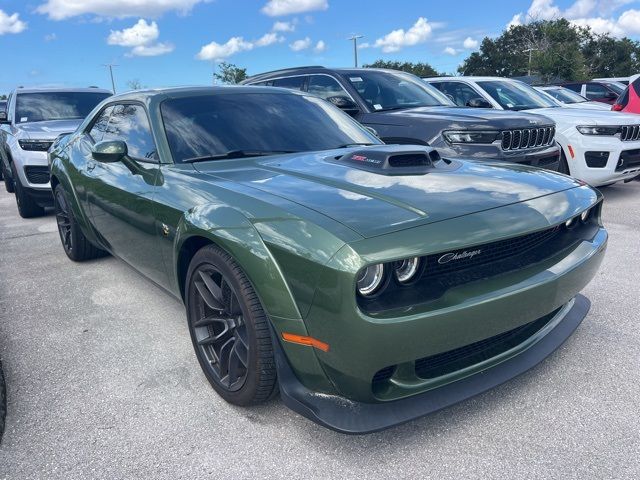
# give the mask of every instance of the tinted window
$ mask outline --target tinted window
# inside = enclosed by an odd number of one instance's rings
[[[302,90],[306,76],[298,76],[296,77],[292,77],[277,79],[273,80],[273,86],[278,87],[291,89],[298,90]]]
[[[578,93],[580,93],[582,89],[582,84],[565,84],[567,85],[563,85],[563,87],[569,89]]]
[[[128,149],[128,154],[132,157],[138,159],[157,159],[157,153],[145,109],[141,106],[128,104],[114,106],[105,131],[103,136],[103,140],[122,140],[126,142]]]
[[[633,87],[636,94],[636,95],[640,96],[640,79],[636,79],[632,84]]]
[[[110,106],[105,109],[99,114],[97,119],[94,123],[93,126],[89,132],[89,134],[94,142],[99,142],[102,140],[108,124],[110,115],[114,107]]]
[[[341,96],[350,97],[339,83],[334,78],[324,75],[312,75],[309,79],[307,90],[309,93],[325,99],[335,96]]]
[[[36,93],[18,93],[16,99],[16,105],[15,122],[17,123],[69,119],[81,119],[86,117],[98,103],[110,96],[108,93],[94,92],[38,92]]]
[[[268,152],[291,152],[325,150],[353,143],[380,143],[350,117],[320,98],[300,95],[271,93],[228,93],[179,98],[166,100],[161,107],[167,137],[174,161],[179,162],[189,158],[223,154],[236,150]]]
[[[504,81],[497,80],[493,81],[482,81],[477,84],[482,88],[497,102],[506,110],[523,110],[535,108],[558,107],[553,101],[544,97],[543,95],[524,83],[513,81]]]
[[[467,106],[471,99],[481,98],[483,97],[479,94],[470,86],[460,82],[437,82],[439,83],[431,83],[437,88],[458,106]]]
[[[0,111],[6,111],[7,105],[7,100],[0,100]]]
[[[601,98],[605,97],[607,91],[605,87],[599,84],[586,84],[586,96],[588,99]]]
[[[619,95],[624,91],[624,85],[618,82],[604,82],[603,85],[608,89]]]
[[[623,106],[621,107],[626,107],[629,101],[629,88],[631,88],[632,87],[627,87],[623,93],[624,94],[620,95],[616,102],[616,104]]]
[[[354,87],[372,111],[381,111],[425,106],[454,105],[449,99],[434,88],[413,75],[400,72],[372,71],[361,70],[353,73],[348,73],[344,75]]]

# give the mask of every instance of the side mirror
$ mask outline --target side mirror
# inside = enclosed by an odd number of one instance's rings
[[[349,114],[353,114],[358,113],[360,109],[356,103],[349,98],[345,96],[333,96],[326,99],[328,101],[345,112]]]
[[[10,123],[8,120],[7,112],[5,111],[0,111],[0,124],[6,124]]]
[[[92,149],[92,157],[99,162],[108,163],[113,163],[121,161],[128,153],[128,149],[126,144],[124,141],[116,140],[114,141],[102,141],[95,144]]]
[[[468,101],[467,102],[466,106],[474,108],[492,108],[492,106],[490,102],[483,98],[479,97],[475,98],[473,98]]]

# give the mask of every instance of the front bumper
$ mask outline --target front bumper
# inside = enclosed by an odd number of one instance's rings
[[[640,174],[640,164],[633,162],[627,167],[622,161],[632,152],[637,152],[640,156],[640,141],[628,141],[624,142],[615,137],[603,137],[583,135],[576,131],[565,142],[564,151],[571,175],[594,186],[599,186],[632,179]],[[587,163],[586,152],[609,152],[608,158],[604,167],[590,167]],[[570,145],[574,153],[573,158],[567,145]]]
[[[41,179],[42,175],[33,176],[26,173],[28,168],[33,168],[48,172],[49,165],[48,164],[47,152],[39,151],[27,151],[16,147],[19,151],[13,152],[13,159],[18,178],[22,186],[31,191],[39,192],[43,191],[51,192],[50,181],[43,182]]]
[[[564,306],[549,323],[549,331],[536,342],[492,367],[442,387],[392,402],[376,403],[355,402],[336,395],[319,394],[308,389],[297,378],[290,367],[279,342],[275,342],[276,361],[282,400],[289,408],[321,425],[342,433],[359,434],[374,432],[415,419],[454,404],[497,386],[527,371],[542,361],[560,346],[575,330],[589,311],[590,303],[584,296],[578,295]]]

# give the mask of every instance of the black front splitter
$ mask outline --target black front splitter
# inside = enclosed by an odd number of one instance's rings
[[[445,386],[400,400],[380,403],[367,403],[357,402],[338,396],[322,394],[311,391],[301,384],[293,372],[278,341],[274,342],[281,397],[284,403],[291,409],[315,422],[338,432],[350,434],[362,434],[378,431],[416,419],[479,394],[505,382],[527,371],[542,361],[564,343],[567,338],[575,331],[590,309],[590,301],[582,295],[576,295],[574,304],[564,317],[552,330],[536,343],[519,354],[491,368]]]

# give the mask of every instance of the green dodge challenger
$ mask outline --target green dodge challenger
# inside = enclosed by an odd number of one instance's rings
[[[326,427],[349,433],[370,432],[411,420],[489,389],[533,367],[563,343],[585,317],[590,303],[579,293],[595,274],[604,256],[608,236],[601,222],[602,194],[583,183],[555,173],[519,165],[443,159],[429,146],[385,145],[347,115],[325,101],[309,95],[266,87],[176,88],[130,93],[108,98],[94,110],[74,134],[59,138],[50,150],[51,181],[60,236],[65,253],[77,262],[110,252],[183,301],[192,340],[199,363],[212,386],[226,401],[243,406],[265,401],[279,393],[287,406]]]

